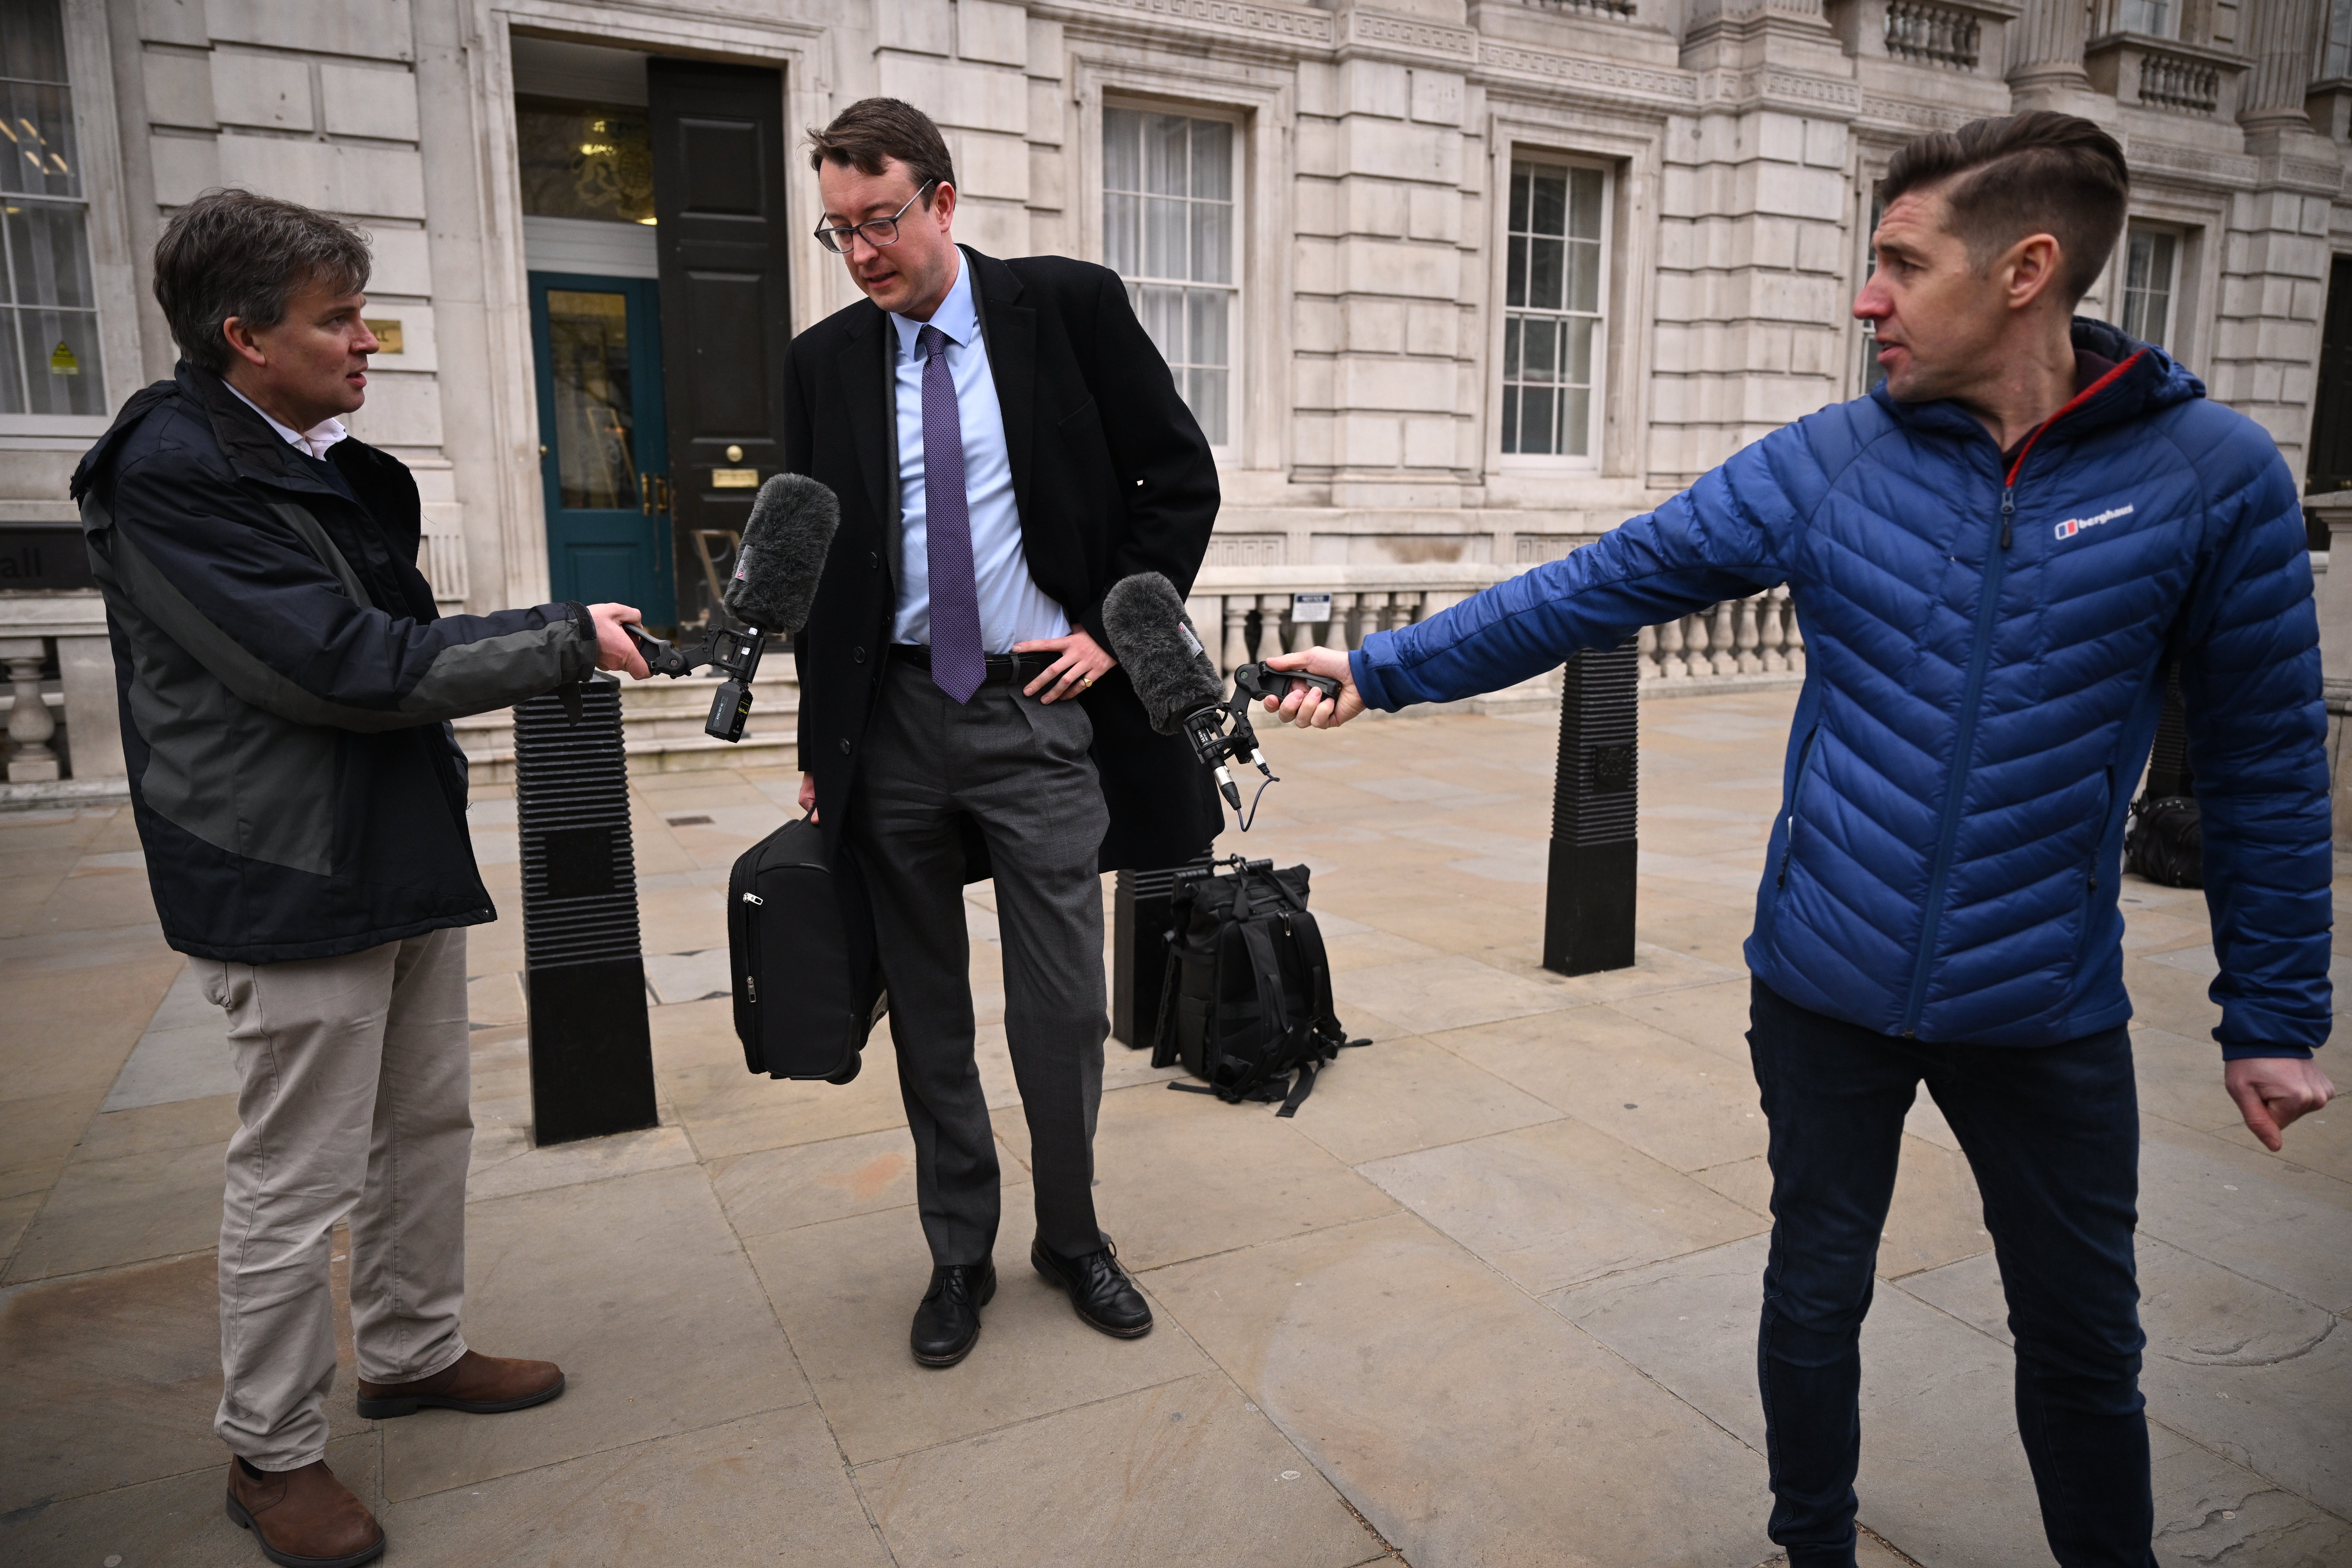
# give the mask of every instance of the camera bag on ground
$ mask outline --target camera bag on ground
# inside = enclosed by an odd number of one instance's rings
[[[1344,1047],[1370,1042],[1348,1038],[1333,1010],[1329,964],[1316,920],[1307,910],[1308,868],[1303,865],[1276,871],[1270,861],[1230,858],[1217,867],[1189,868],[1178,873],[1171,898],[1171,953],[1163,984],[1153,1066],[1181,1065],[1207,1087],[1172,1082],[1171,1088],[1215,1094],[1228,1102],[1280,1102],[1279,1116],[1291,1117],[1311,1092],[1318,1072]]]
[[[864,886],[846,845],[828,868],[820,827],[805,818],[788,823],[737,859],[728,888],[729,940],[735,1024],[750,1072],[776,1078],[848,1082],[858,1074],[864,1043],[887,1005]]]
[[[2130,804],[2130,819],[2125,835],[2125,868],[2149,880],[2172,888],[2201,887],[2201,826],[2199,805],[2192,796],[2145,796]]]

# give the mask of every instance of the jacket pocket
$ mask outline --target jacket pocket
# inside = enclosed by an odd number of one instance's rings
[[[1821,727],[1816,723],[1808,732],[1801,749],[1790,793],[1781,852],[1777,865],[1774,884],[1776,890],[1785,886],[1798,831],[1798,811],[1807,777],[1811,756]]]
[[[2095,818],[2095,839],[2083,867],[2077,931],[2072,971],[2078,975],[2087,958],[2098,910],[2099,876],[2108,822],[2116,796],[2116,767],[2111,763],[2103,772],[2098,810]]]

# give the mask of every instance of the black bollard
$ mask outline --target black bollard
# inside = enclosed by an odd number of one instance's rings
[[[1542,962],[1546,968],[1568,976],[1628,967],[1635,963],[1638,695],[1637,644],[1630,638],[1612,650],[1585,652],[1569,658],[1563,668],[1563,702],[1549,855]]]
[[[577,721],[563,695],[545,694],[514,709],[518,812],[521,860],[534,1140],[541,1146],[655,1125],[657,1121],[635,889],[626,767],[617,680],[600,675],[577,690]]]
[[[1115,875],[1113,928],[1111,1035],[1132,1049],[1151,1049],[1157,1044],[1159,1010],[1168,962],[1173,882],[1179,871],[1173,868],[1150,871],[1118,870]]]

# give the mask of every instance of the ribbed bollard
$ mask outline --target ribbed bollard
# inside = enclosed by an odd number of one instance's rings
[[[1636,641],[1629,639],[1613,650],[1580,653],[1564,664],[1561,730],[1556,773],[1553,833],[1550,840],[1542,963],[1549,969],[1570,976],[1633,965],[1637,851],[1638,653]]]
[[[635,880],[626,768],[617,680],[599,675],[583,689],[578,723],[553,693],[515,708],[516,792],[520,846],[534,1140],[543,1145],[656,1125],[656,1112]]]
[[[1159,1010],[1169,956],[1172,889],[1177,868],[1143,871],[1121,869],[1115,873],[1112,974],[1111,1036],[1134,1049],[1156,1047]]]

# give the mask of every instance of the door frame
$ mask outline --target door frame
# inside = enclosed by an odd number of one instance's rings
[[[481,219],[478,234],[456,236],[460,242],[478,241],[485,331],[479,366],[488,406],[488,442],[484,460],[495,468],[499,575],[478,574],[473,586],[480,607],[547,601],[548,561],[543,486],[535,457],[539,426],[532,378],[515,372],[528,363],[531,346],[529,270],[523,252],[520,175],[513,101],[512,37],[514,30],[585,44],[781,68],[788,126],[827,123],[846,100],[825,82],[835,52],[837,28],[797,18],[667,14],[616,7],[597,0],[461,0],[457,30],[469,44],[455,50],[472,117],[446,150],[454,163],[477,180]],[[790,280],[794,327],[820,319],[857,298],[838,263],[816,245],[813,220],[794,240],[805,263],[793,268]],[[786,159],[787,204],[804,214],[820,211],[815,175],[802,157]],[[445,342],[445,381],[465,369]],[[427,122],[427,167],[441,138]],[[461,491],[472,462],[459,459]]]
[[[657,514],[646,510],[644,479],[667,476],[669,468],[659,300],[656,279],[530,270],[528,277],[541,499],[541,558],[547,564],[551,594],[554,561],[553,520],[561,508],[560,453],[554,422],[551,321],[546,298],[550,289],[622,294],[625,300],[633,406],[632,455],[640,481],[640,514],[659,520],[660,537],[654,549],[655,604],[643,606],[649,626],[675,626],[677,600],[670,510],[667,504]],[[650,349],[653,375],[640,382],[641,345]]]

